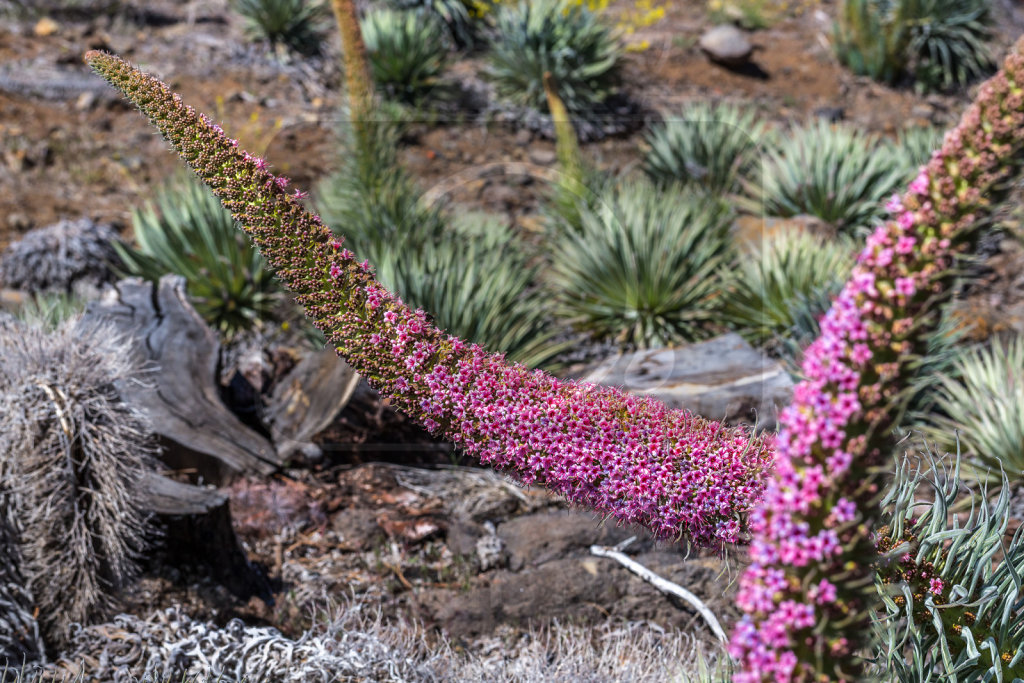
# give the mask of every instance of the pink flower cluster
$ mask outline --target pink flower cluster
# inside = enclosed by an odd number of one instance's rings
[[[983,193],[1003,178],[1024,143],[1024,59],[1012,54],[1001,73],[987,83],[957,129],[948,134],[942,147],[911,183],[907,195],[892,198],[886,206],[894,218],[871,234],[849,281],[821,322],[821,335],[806,351],[801,370],[805,379],[797,386],[792,404],[781,414],[775,478],[768,484],[762,506],[751,516],[750,566],[741,579],[738,603],[746,614],[735,630],[729,652],[742,663],[736,683],[853,680],[862,674],[858,651],[863,647],[873,607],[870,524],[875,513],[879,488],[875,469],[891,440],[891,429],[915,358],[925,350],[925,332],[937,324],[937,306],[948,289],[954,257],[976,237],[978,220],[988,205]],[[937,594],[944,588],[938,578],[928,588]]]
[[[715,547],[740,540],[748,513],[760,498],[773,460],[773,440],[668,408],[653,399],[630,396],[618,390],[558,379],[508,362],[447,334],[431,325],[422,311],[412,311],[373,279],[369,263],[360,263],[300,201],[302,193],[286,194],[287,180],[269,174],[264,161],[240,150],[217,128],[186,106],[163,84],[113,56],[93,51],[85,57],[92,67],[134,102],[232,213],[309,316],[354,368],[400,409],[417,418],[428,429],[453,441],[484,462],[510,470],[527,483],[540,483],[576,502],[618,519],[645,525],[660,536]]]

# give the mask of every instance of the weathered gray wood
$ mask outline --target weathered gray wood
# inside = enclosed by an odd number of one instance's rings
[[[288,459],[300,453],[307,458],[317,458],[321,456],[320,449],[309,440],[329,425],[335,417],[351,398],[359,379],[358,374],[330,348],[306,356],[274,387],[265,416],[270,426],[271,436],[281,458]]]
[[[160,541],[167,556],[177,566],[199,566],[224,585],[235,595],[243,599],[256,595],[266,599],[270,596],[271,590],[265,574],[250,562],[233,529],[228,496],[218,490],[198,487],[175,481],[152,472],[146,474],[146,491],[142,504],[160,517],[164,533]]]
[[[167,275],[162,278],[158,287],[137,278],[120,281],[101,301],[89,305],[86,315],[111,320],[122,330],[141,341],[135,348],[143,360],[151,362],[157,368],[150,381],[118,387],[124,400],[145,410],[149,415],[155,432],[170,444],[164,456],[168,463],[180,467],[193,463],[195,454],[212,458],[236,472],[272,473],[284,463],[269,440],[245,425],[221,402],[216,381],[219,346],[217,338],[188,302],[185,293],[185,280],[179,276]]]
[[[146,472],[144,485],[146,493],[145,508],[158,515],[204,515],[228,502],[228,497],[218,489],[194,486],[176,481],[153,472]]]

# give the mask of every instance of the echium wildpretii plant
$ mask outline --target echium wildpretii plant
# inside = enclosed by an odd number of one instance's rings
[[[884,616],[876,621],[878,656],[872,666],[876,673],[887,673],[901,683],[921,683],[943,680],[952,674],[962,681],[989,680],[1015,680],[1024,678],[1024,622],[1021,618],[1022,575],[1024,571],[1024,526],[1017,529],[1007,547],[1003,542],[1009,519],[1009,482],[1003,473],[999,499],[991,505],[974,490],[963,491],[957,457],[952,471],[941,471],[934,460],[912,471],[905,459],[897,463],[896,477],[882,505],[884,525],[877,530],[876,586],[882,597]],[[972,504],[969,513],[951,514],[963,501],[965,492]],[[930,500],[918,498],[922,482],[930,483],[933,494]]]
[[[1001,72],[981,87],[978,98],[902,197],[893,197],[888,206],[893,219],[877,228],[867,242],[850,279],[821,322],[821,335],[806,351],[802,366],[803,381],[795,388],[793,402],[781,415],[775,475],[768,485],[763,502],[751,516],[751,565],[742,578],[738,602],[747,614],[737,627],[729,647],[742,663],[736,681],[827,681],[856,679],[864,674],[861,656],[876,598],[872,568],[864,560],[875,552],[870,530],[878,511],[879,474],[907,395],[906,387],[927,348],[928,334],[940,324],[940,304],[949,291],[958,256],[972,246],[993,197],[1011,172],[1024,144],[1024,57],[1012,53]]]
[[[715,546],[740,540],[745,518],[762,493],[766,471],[771,467],[772,439],[668,408],[658,401],[602,387],[562,380],[515,364],[435,328],[422,310],[411,310],[375,281],[370,264],[361,262],[301,202],[304,193],[287,191],[288,179],[270,174],[263,160],[246,154],[217,126],[185,104],[163,84],[113,55],[92,51],[85,56],[90,66],[133,101],[231,212],[308,315],[352,366],[399,409],[415,417],[430,431],[451,440],[482,461],[514,471],[525,483],[542,483],[558,494],[624,521],[643,524],[662,537],[683,538],[697,545]]]

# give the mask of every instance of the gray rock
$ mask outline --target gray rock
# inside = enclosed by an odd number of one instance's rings
[[[759,427],[774,428],[779,408],[789,403],[792,395],[793,381],[781,365],[750,345],[737,334],[731,333],[710,340],[678,348],[643,351],[626,354],[604,361],[583,374],[581,379],[588,382],[621,388],[631,393],[656,397],[673,408],[684,408],[710,419],[755,422]]]
[[[604,524],[592,514],[572,511],[551,511],[521,516],[499,525],[497,534],[503,542],[508,554],[508,567],[514,571],[529,566],[537,566],[565,556],[571,552],[586,553],[591,545],[614,545],[637,532],[624,527],[617,527],[612,520]]]
[[[744,32],[732,24],[723,24],[712,28],[705,32],[701,37],[698,44],[700,48],[713,62],[732,67],[741,66],[748,62],[753,52],[753,46],[747,38]]]
[[[540,147],[532,147],[529,152],[529,158],[531,162],[540,165],[551,165],[556,161],[557,157],[556,153],[553,149],[549,149]]]
[[[384,540],[384,533],[376,520],[375,514],[372,510],[361,508],[347,508],[336,513],[331,520],[331,528],[338,536],[337,544],[339,548],[346,550],[363,551],[374,547]]]

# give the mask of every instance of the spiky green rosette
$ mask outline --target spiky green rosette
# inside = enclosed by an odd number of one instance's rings
[[[230,211],[314,323],[347,361],[398,408],[418,419],[430,431],[449,439],[483,461],[511,470],[526,483],[541,483],[571,500],[624,521],[642,524],[664,538],[683,538],[698,545],[714,546],[739,540],[746,515],[761,496],[765,474],[772,462],[772,440],[667,408],[658,401],[584,383],[568,382],[528,369],[448,335],[430,324],[424,312],[411,310],[374,280],[369,263],[360,263],[301,202],[302,192],[286,193],[287,179],[269,174],[263,161],[240,150],[218,127],[186,105],[163,84],[113,55],[92,51],[85,56],[91,67],[133,101]]]
[[[747,615],[736,627],[729,649],[743,664],[736,683],[835,681],[855,680],[863,674],[862,656],[876,602],[871,531],[879,511],[879,470],[892,445],[892,433],[908,394],[907,388],[940,320],[940,304],[949,296],[959,255],[971,249],[997,195],[1019,162],[1024,144],[1024,57],[1016,53],[1007,58],[1002,71],[981,87],[977,98],[903,196],[892,198],[887,207],[894,217],[870,236],[850,279],[821,322],[821,336],[805,351],[802,368],[803,381],[795,388],[793,402],[781,415],[775,475],[765,491],[764,503],[751,517],[751,565],[743,575],[737,601]]]

